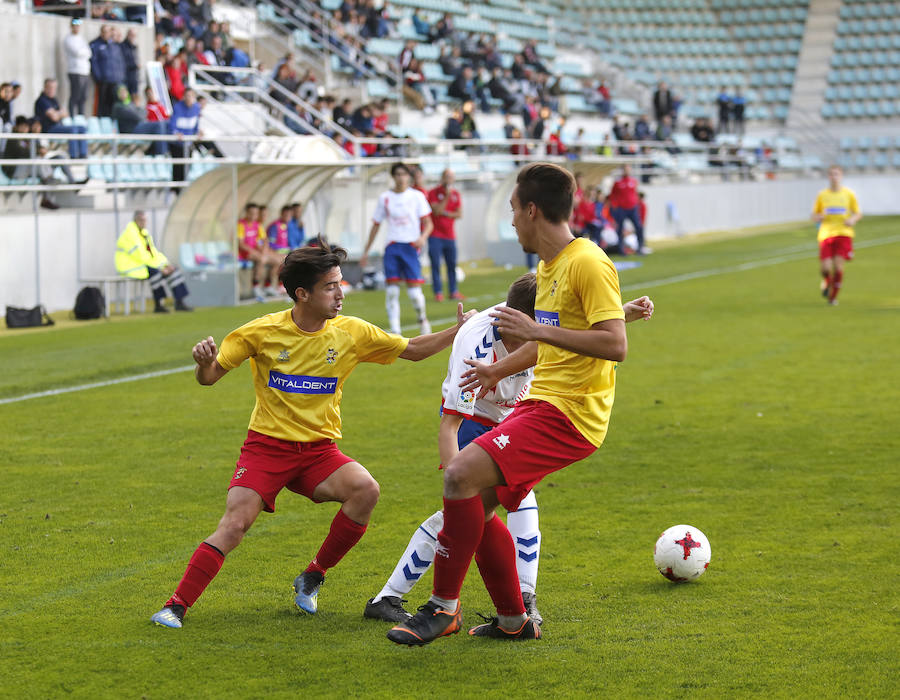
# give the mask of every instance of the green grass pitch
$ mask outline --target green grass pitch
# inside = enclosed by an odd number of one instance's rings
[[[653,321],[629,325],[629,357],[618,368],[618,393],[607,442],[594,456],[545,480],[537,489],[544,540],[538,589],[545,634],[540,642],[507,644],[456,636],[421,649],[398,648],[384,639],[389,625],[362,619],[365,601],[379,590],[416,525],[440,506],[441,478],[436,469],[439,390],[446,368],[446,352],[425,362],[359,367],[345,385],[343,450],[367,466],[383,487],[367,536],[326,578],[315,617],[300,617],[293,608],[290,583],[316,551],[337,508],[283,493],[275,516],[263,514],[178,631],[154,627],[148,620],[171,592],[196,545],[214,530],[254,400],[246,365],[212,388],[199,387],[189,371],[0,405],[3,445],[0,527],[0,696],[37,698],[476,697],[707,696],[896,697],[900,671],[898,527],[900,426],[900,219],[872,217],[859,224],[856,260],[848,265],[839,307],[829,307],[819,295],[813,227],[783,227],[749,234],[710,236],[663,246],[620,275],[625,299],[649,293],[657,305]],[[211,333],[219,341],[227,331],[278,304],[79,323],[66,321],[51,329],[0,333],[0,400],[189,365],[191,344]],[[701,528],[712,542],[712,564],[699,582],[674,586],[654,570],[651,547],[663,528],[682,522]],[[520,270],[470,269],[463,290],[480,309],[498,299]],[[474,624],[491,606],[474,565],[463,589],[464,622]],[[382,293],[353,292],[344,312],[385,323]],[[428,597],[430,575],[410,595],[412,610]],[[455,305],[429,303],[431,318],[450,319]]]

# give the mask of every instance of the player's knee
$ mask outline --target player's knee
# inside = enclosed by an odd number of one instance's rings
[[[458,497],[467,494],[471,490],[469,482],[469,477],[468,470],[459,462],[455,460],[444,469],[444,487],[445,495],[454,496]]]
[[[374,509],[380,497],[380,487],[378,483],[374,478],[369,477],[366,479],[361,479],[355,486],[353,490],[353,499],[362,506]]]

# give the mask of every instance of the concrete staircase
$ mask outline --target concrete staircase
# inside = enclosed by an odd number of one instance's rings
[[[837,140],[829,133],[821,113],[835,34],[839,20],[838,12],[842,4],[841,0],[817,0],[810,3],[803,43],[800,50],[786,128],[789,135],[794,138],[805,152],[818,154],[826,161],[835,158],[839,147]]]

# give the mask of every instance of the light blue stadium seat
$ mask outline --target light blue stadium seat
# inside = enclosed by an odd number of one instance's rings
[[[101,134],[108,135],[117,133],[113,120],[109,117],[100,117],[99,121],[100,123],[100,130]]]
[[[841,118],[845,118],[850,115],[850,111],[849,104],[845,102],[839,102],[835,106],[836,115]]]
[[[821,112],[822,117],[826,119],[834,118],[835,112],[834,106],[828,103],[824,103],[822,107]]]
[[[101,134],[100,123],[99,117],[94,116],[88,117],[86,130],[88,134]]]
[[[157,180],[164,181],[168,181],[172,180],[172,166],[164,162],[166,156],[160,155],[154,157],[155,163],[155,176]]]
[[[860,153],[855,158],[853,162],[855,167],[861,169],[865,169],[869,167],[870,161],[868,154]]]

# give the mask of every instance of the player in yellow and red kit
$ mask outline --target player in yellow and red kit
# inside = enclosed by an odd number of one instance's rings
[[[837,296],[842,286],[844,261],[853,259],[853,250],[854,226],[863,217],[855,194],[851,189],[842,186],[842,169],[835,165],[829,168],[829,187],[819,192],[814,204],[812,218],[819,223],[818,236],[822,281],[821,289],[823,294],[833,306],[837,304]]]

